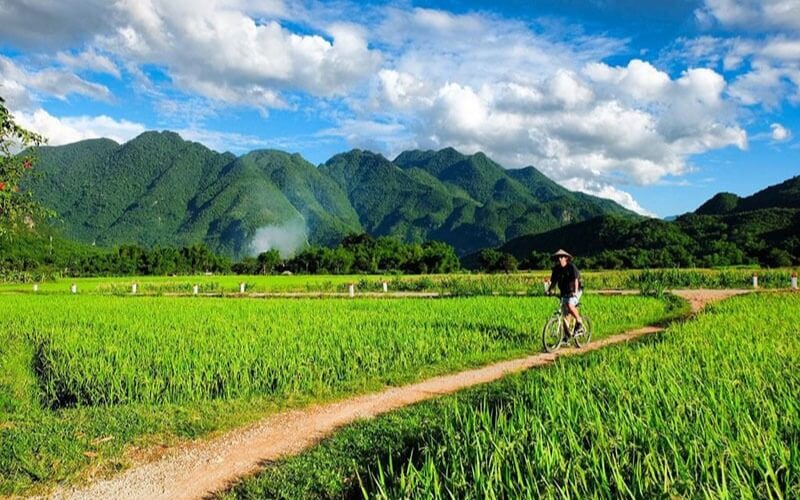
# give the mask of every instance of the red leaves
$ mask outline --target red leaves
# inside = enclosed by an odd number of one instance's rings
[[[26,169],[31,169],[33,166],[31,160],[25,160],[23,163],[23,167]]]
[[[5,182],[0,182],[0,191],[1,191],[5,190],[6,184]]]

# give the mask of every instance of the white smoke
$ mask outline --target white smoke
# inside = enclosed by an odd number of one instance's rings
[[[303,222],[298,220],[294,220],[281,225],[269,225],[257,229],[250,245],[251,254],[257,255],[268,250],[275,249],[279,251],[281,257],[286,258],[293,256],[297,250],[306,244],[307,240],[307,230]]]

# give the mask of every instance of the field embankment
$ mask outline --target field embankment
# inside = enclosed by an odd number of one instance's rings
[[[131,295],[133,282],[137,284],[137,295],[192,295],[196,285],[201,296],[237,296],[281,294],[347,294],[351,283],[356,294],[371,293],[383,295],[383,283],[387,283],[388,297],[395,293],[415,292],[462,296],[522,294],[539,297],[544,294],[543,281],[550,276],[549,270],[506,274],[443,274],[421,275],[260,275],[256,276],[222,275],[177,276],[173,277],[147,276],[76,278],[65,278],[37,283],[39,294],[70,294],[72,284],[76,284],[78,295]],[[670,289],[752,289],[754,272],[758,275],[759,288],[776,289],[789,288],[792,268],[770,269],[732,268],[728,269],[668,269],[609,271],[586,271],[582,274],[586,290],[634,290],[652,293]],[[33,282],[0,283],[0,292],[33,294]],[[245,294],[240,294],[240,285],[245,285]]]

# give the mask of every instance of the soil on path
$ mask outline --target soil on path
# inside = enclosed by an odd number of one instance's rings
[[[645,327],[594,342],[579,350],[569,349],[552,354],[544,353],[498,363],[480,368],[434,378],[406,386],[387,389],[379,393],[358,396],[337,402],[313,406],[274,415],[243,429],[238,429],[211,440],[191,443],[175,448],[156,461],[137,466],[113,478],[96,482],[83,489],[62,489],[51,494],[53,498],[201,499],[225,488],[239,478],[257,471],[262,464],[296,454],[317,443],[343,426],[359,419],[373,417],[412,404],[455,392],[470,387],[495,381],[509,374],[552,363],[559,357],[579,354],[624,342],[664,330],[658,327]],[[673,292],[690,301],[693,312],[698,312],[708,303],[746,292],[746,290],[682,290]]]

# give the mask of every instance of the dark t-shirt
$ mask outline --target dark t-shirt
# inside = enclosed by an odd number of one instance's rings
[[[575,281],[580,279],[580,272],[574,264],[570,262],[564,267],[557,265],[553,268],[550,280],[552,284],[557,284],[561,295],[563,297],[571,295],[577,292]]]

